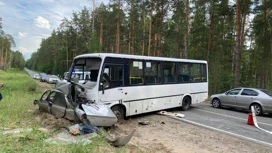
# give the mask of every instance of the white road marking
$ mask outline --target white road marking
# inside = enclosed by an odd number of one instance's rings
[[[209,126],[202,124],[196,122],[181,118],[175,118],[177,117],[168,116],[174,119],[178,120],[194,125],[206,128],[212,130],[213,130],[226,134],[239,138],[249,141],[252,141],[256,143],[266,145],[272,147],[272,143],[270,143],[263,141],[258,140],[253,138],[247,137],[234,133],[226,131],[219,129]]]
[[[215,112],[208,111],[200,109],[194,109],[196,110],[209,113],[218,115],[232,118],[236,119],[243,120],[247,121],[247,119],[237,117],[229,115],[224,114],[220,114]],[[272,124],[271,124],[260,122],[257,123],[270,126],[272,126]]]

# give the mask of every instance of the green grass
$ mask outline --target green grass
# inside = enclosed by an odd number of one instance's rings
[[[36,129],[44,127],[44,123],[46,119],[37,120],[38,117],[42,118],[42,114],[33,103],[34,99],[39,99],[42,94],[43,89],[35,83],[35,82],[26,72],[22,71],[18,71],[13,69],[14,70],[2,71],[0,69],[0,82],[5,84],[4,88],[0,88],[0,92],[2,93],[3,97],[2,101],[0,101],[0,153],[18,153],[16,152],[25,153],[53,153],[77,153],[116,152],[121,153],[126,152],[130,152],[128,145],[120,148],[115,148],[108,144],[104,138],[100,136],[92,139],[92,143],[87,145],[79,144],[64,145],[56,144],[52,144],[45,142],[45,139],[49,138],[58,133],[54,131],[53,133],[54,129],[49,129],[50,132],[43,132]],[[30,131],[25,131],[18,134],[8,134],[4,135],[3,132],[8,129],[33,129]],[[133,148],[133,152],[141,152],[136,149],[135,151]]]

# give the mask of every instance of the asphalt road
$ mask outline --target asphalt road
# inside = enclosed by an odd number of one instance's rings
[[[35,72],[26,68],[25,67],[25,72],[26,70],[33,79],[33,75],[37,73],[38,72]]]
[[[193,105],[191,109],[187,111],[176,111],[174,112],[185,114],[185,118],[179,119],[185,122],[206,128],[224,133],[247,140],[257,143],[263,144],[272,147],[272,135],[257,128],[253,126],[247,124],[248,118],[248,112],[246,111],[239,110],[227,108],[213,108],[211,105],[203,103]],[[265,115],[267,116],[257,116],[257,121],[260,127],[268,131],[272,131],[272,116]]]

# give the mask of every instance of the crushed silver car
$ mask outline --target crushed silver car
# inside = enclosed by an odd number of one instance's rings
[[[87,119],[92,125],[99,126],[107,127],[111,126],[117,122],[117,118],[108,105],[98,104],[94,103],[90,101],[85,97],[86,93],[85,94],[86,89],[80,85],[76,83],[72,82],[63,82],[59,81],[54,90],[49,90],[45,91],[39,100],[35,100],[34,103],[38,105],[40,110],[47,112],[59,118],[65,118],[69,120],[83,122]]]

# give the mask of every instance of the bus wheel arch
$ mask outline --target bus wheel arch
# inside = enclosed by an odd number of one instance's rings
[[[124,120],[126,117],[126,109],[124,105],[118,104],[113,106],[112,105],[111,109],[116,116],[118,120],[119,121]]]
[[[192,99],[191,96],[188,95],[186,96],[182,99],[182,106],[181,107],[183,111],[185,111],[189,109],[190,108]]]

